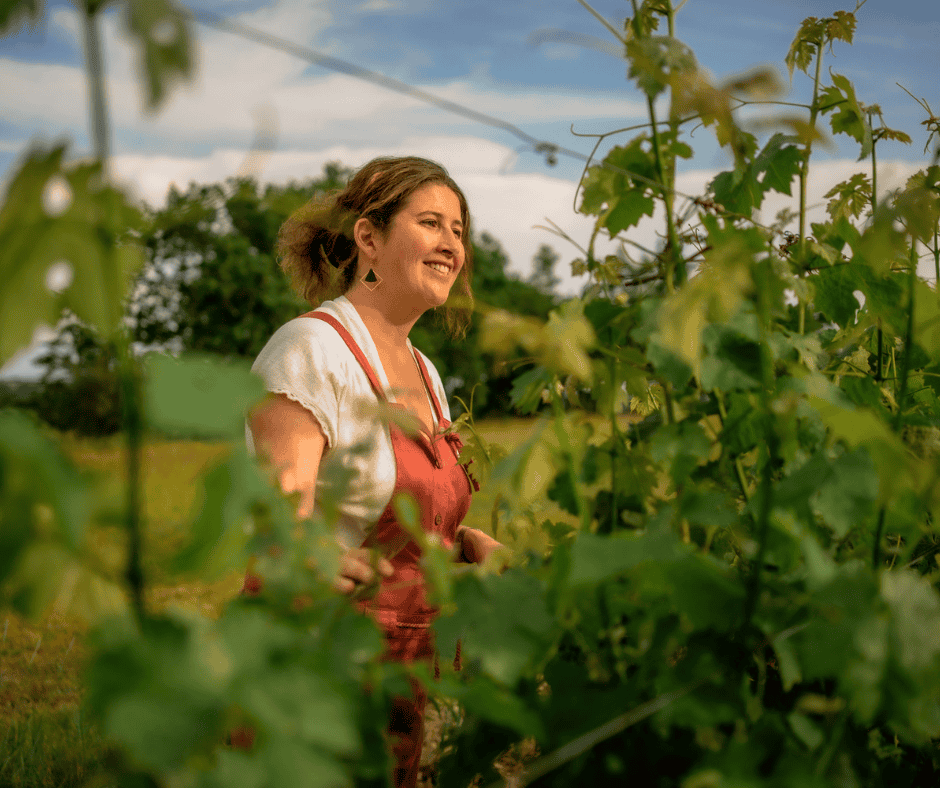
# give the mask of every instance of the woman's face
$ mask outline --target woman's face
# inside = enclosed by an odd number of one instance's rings
[[[464,263],[463,228],[460,203],[456,194],[444,184],[429,183],[414,191],[392,220],[386,239],[376,238],[375,270],[384,281],[381,287],[397,298],[401,298],[422,311],[443,305]]]

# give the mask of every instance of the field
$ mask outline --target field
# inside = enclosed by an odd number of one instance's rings
[[[6,610],[0,614],[0,788],[62,788],[84,784],[106,756],[106,749],[82,715],[80,705],[85,628],[78,622],[57,614],[38,622],[29,622]],[[149,604],[156,609],[169,605],[183,606],[211,616],[238,592],[242,578],[238,573],[213,584],[172,577],[167,570],[168,559],[187,541],[186,524],[198,503],[198,478],[203,471],[227,452],[227,444],[187,441],[151,440],[146,445],[144,457],[144,504],[145,526],[144,566],[149,588]],[[62,446],[78,467],[109,480],[114,496],[119,496],[124,462],[119,439],[90,440],[61,435]],[[536,420],[484,421],[477,429],[487,441],[511,450],[526,440],[537,426]],[[122,552],[121,532],[114,528],[102,528],[92,536],[119,557]],[[491,531],[489,517],[470,513],[478,519],[467,524]],[[528,541],[526,535],[498,534],[511,545],[517,540]],[[562,514],[549,503],[545,514],[556,517]]]

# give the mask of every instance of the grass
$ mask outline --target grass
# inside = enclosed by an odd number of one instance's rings
[[[52,616],[40,625],[31,625],[12,613],[5,613],[0,618],[2,634],[0,641],[0,788],[69,788],[82,785],[100,766],[106,750],[100,738],[81,716],[80,706],[84,627],[75,622]]]
[[[80,704],[85,628],[82,623],[63,616],[51,616],[39,623],[26,621],[12,612],[0,613],[0,788],[80,788],[100,769],[108,750],[92,726],[82,717]],[[192,581],[180,582],[166,571],[170,559],[187,540],[187,525],[198,502],[200,475],[227,452],[226,443],[148,439],[143,461],[144,568],[148,584],[149,603],[155,610],[173,604],[213,615],[238,592],[242,578],[237,575],[215,583]],[[62,448],[78,466],[103,481],[102,493],[113,501],[120,501],[124,484],[124,452],[120,438],[88,439],[60,436]],[[511,450],[531,436],[537,423],[529,418],[482,422],[477,427],[486,440]],[[90,535],[102,555],[110,551],[111,561],[121,566],[124,552],[123,533],[118,526],[97,525]],[[472,512],[471,524],[491,531],[488,513]]]

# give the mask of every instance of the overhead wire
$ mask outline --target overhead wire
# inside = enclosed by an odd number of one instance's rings
[[[240,37],[288,54],[335,72],[346,74],[356,79],[371,83],[476,122],[505,131],[520,140],[537,154],[543,155],[549,165],[554,165],[559,154],[585,163],[578,187],[592,162],[603,169],[624,175],[636,182],[677,196],[697,205],[701,205],[701,198],[678,190],[673,186],[660,183],[654,179],[602,160],[595,161],[594,156],[600,144],[600,139],[589,156],[556,143],[536,138],[513,123],[441,97],[395,78],[363,67],[343,59],[321,53],[307,46],[296,43],[210,11],[183,8],[184,13],[199,24]],[[580,135],[606,138],[617,131],[601,135]],[[751,217],[740,216],[751,221]]]
[[[193,20],[205,26],[240,37],[289,54],[335,72],[342,73],[416,99],[467,119],[505,131],[523,142],[537,154],[544,155],[550,165],[554,164],[557,155],[563,155],[585,163],[589,166],[593,160],[593,153],[589,156],[550,141],[540,140],[509,121],[487,114],[413,86],[403,81],[363,67],[337,57],[324,54],[304,45],[298,44],[213,12],[191,9],[183,9]],[[645,176],[602,161],[596,165],[627,176],[636,181],[661,190],[663,185]],[[671,189],[676,195],[693,201],[698,198]]]
[[[194,20],[206,26],[244,38],[298,57],[332,71],[345,74],[419,100],[470,120],[506,131],[529,145],[537,152],[547,155],[558,153],[584,160],[584,155],[551,142],[539,140],[512,123],[433,94],[392,77],[357,65],[348,61],[318,52],[309,47],[292,42],[212,12],[185,9],[187,14]]]

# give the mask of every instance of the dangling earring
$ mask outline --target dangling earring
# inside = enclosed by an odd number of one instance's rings
[[[373,291],[384,281],[376,275],[373,268],[370,267],[367,273],[359,280],[371,291]]]

